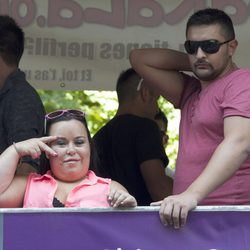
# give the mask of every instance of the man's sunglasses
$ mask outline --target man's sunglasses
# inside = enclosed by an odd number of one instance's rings
[[[85,112],[78,110],[70,109],[66,109],[64,110],[60,110],[54,111],[45,115],[44,128],[45,133],[46,133],[47,121],[48,120],[52,120],[60,117],[67,113],[77,117],[85,117]]]
[[[199,47],[200,48],[206,53],[211,54],[217,53],[220,48],[220,46],[229,42],[233,40],[235,38],[222,42],[218,42],[220,41],[213,39],[201,41],[193,41],[189,40],[185,41],[184,45],[185,49],[188,54],[196,54]]]

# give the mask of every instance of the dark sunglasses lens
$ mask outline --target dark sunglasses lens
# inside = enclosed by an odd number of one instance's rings
[[[60,110],[62,111],[57,111],[47,114],[46,118],[47,116],[50,120],[51,119],[58,117],[62,115],[64,111]]]
[[[212,54],[218,52],[218,51],[220,47],[220,43],[216,40],[210,40],[208,41],[203,41],[201,45],[201,49],[206,53]]]
[[[184,46],[185,49],[188,54],[193,54],[197,51],[198,47],[197,48],[196,42],[194,42],[187,40],[189,41],[185,41]]]
[[[187,40],[184,44],[185,49],[188,54],[193,54],[197,53],[197,51],[199,47],[206,53],[212,54],[218,52],[218,51],[220,47],[220,43],[216,40],[198,41],[193,41]]]

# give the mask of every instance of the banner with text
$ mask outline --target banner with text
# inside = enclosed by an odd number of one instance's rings
[[[47,209],[39,211],[18,209],[18,211],[10,209],[4,212],[0,211],[0,246],[0,250],[11,250],[16,249],[35,250],[53,250],[57,249],[64,250],[74,249],[98,250],[164,250],[168,249],[175,250],[248,250],[250,245],[250,222],[249,218],[250,214],[249,206],[247,210],[238,209],[225,211],[215,210],[194,211],[190,213],[187,223],[182,229],[176,230],[162,225],[159,219],[159,215],[157,211],[135,209],[127,210],[103,210],[98,212],[85,209]]]
[[[25,51],[20,67],[26,72],[28,81],[37,88],[48,89],[68,89],[75,90],[79,89],[92,90],[114,90],[116,80],[120,72],[130,66],[128,59],[130,50],[134,48],[143,48],[156,47],[183,50],[183,43],[185,39],[185,25],[188,17],[196,10],[207,7],[213,7],[225,10],[233,19],[239,44],[236,57],[236,61],[240,67],[249,67],[249,50],[250,38],[248,30],[250,22],[249,17],[250,0],[244,0],[231,1],[227,0],[108,0],[45,0],[41,1],[35,0],[0,0],[0,14],[9,14],[23,27],[26,36]]]

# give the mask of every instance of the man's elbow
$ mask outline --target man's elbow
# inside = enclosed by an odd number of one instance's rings
[[[172,195],[173,191],[173,179],[167,176],[166,175],[166,179],[162,183],[158,183],[158,185],[153,188],[152,187],[149,191],[151,196],[151,198],[153,201],[157,201],[162,200],[168,196]]]
[[[137,61],[138,63],[138,56],[139,50],[137,49],[132,49],[130,52],[129,57],[130,63],[132,66],[133,68],[136,64]]]

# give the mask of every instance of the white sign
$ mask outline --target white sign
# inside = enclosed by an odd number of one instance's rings
[[[207,7],[213,7],[225,10],[231,16],[234,23],[239,45],[236,55],[236,61],[240,67],[250,67],[249,52],[250,37],[249,32],[249,25],[250,5],[249,1],[239,0],[154,0],[42,0],[14,0],[10,1],[0,0],[0,14],[10,14],[23,28],[26,36],[25,52],[21,62],[20,68],[25,71],[29,82],[34,86],[41,89],[94,90],[114,90],[117,78],[121,71],[130,67],[128,56],[131,49],[136,48],[159,47],[163,48],[167,47],[175,49],[182,50],[185,39],[185,27],[187,19],[194,11]]]

